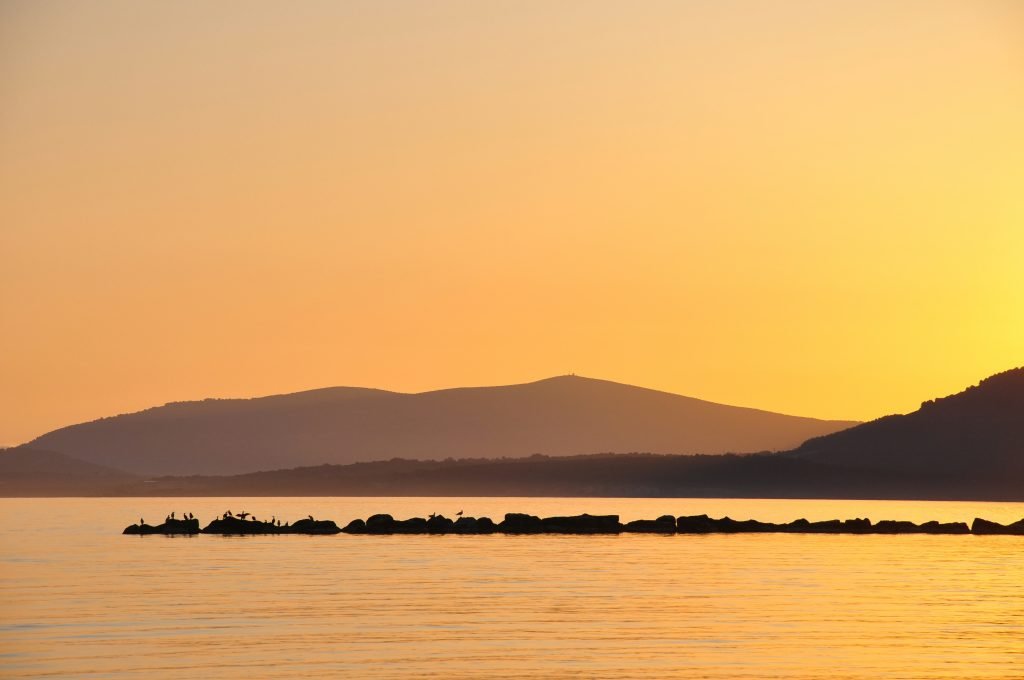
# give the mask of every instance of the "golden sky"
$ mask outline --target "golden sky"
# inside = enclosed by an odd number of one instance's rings
[[[0,443],[13,444],[65,424],[181,399],[260,395],[328,385],[360,385],[412,391],[451,386],[522,382],[570,371],[735,404],[818,417],[865,419],[915,408],[922,399],[957,391],[989,374],[1024,362],[1024,4],[1008,0],[597,2],[388,2],[65,2],[5,0],[0,8]]]

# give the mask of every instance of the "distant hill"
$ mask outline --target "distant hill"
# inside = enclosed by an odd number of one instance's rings
[[[60,453],[23,447],[0,450],[0,496],[6,497],[19,496],[46,496],[118,494],[139,480],[133,476],[123,472],[73,458]]]
[[[1024,368],[1017,368],[992,376],[958,394],[924,402],[919,410],[909,414],[888,416],[839,432],[809,440],[795,450],[792,455],[820,463],[875,470],[957,477],[965,484],[971,480],[991,480],[995,483],[1024,482]]]
[[[790,449],[809,438],[851,427],[852,421],[826,421],[723,405],[678,395],[605,381],[572,376],[563,376],[520,385],[452,389],[410,394],[370,389],[342,387],[260,398],[181,402],[59,429],[31,441],[31,447],[56,451],[87,461],[143,475],[232,474],[302,466],[384,460],[396,457],[423,459],[520,457],[534,454],[567,455],[637,451],[678,454],[744,452]]]
[[[401,459],[344,465],[326,465],[225,476],[159,477],[124,490],[122,495],[157,496],[496,496],[637,497],[878,498],[949,497],[945,492],[937,494],[928,489],[917,495],[899,476],[882,477],[869,471],[849,470],[776,454],[710,455],[601,454],[584,456],[551,457],[538,455],[512,459],[409,460]]]

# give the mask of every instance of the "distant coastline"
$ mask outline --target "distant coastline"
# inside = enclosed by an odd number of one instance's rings
[[[495,456],[494,451],[522,441],[512,428],[517,416],[529,412],[535,427],[533,435],[556,443],[561,436],[589,437],[588,423],[604,413],[615,413],[615,404],[628,403],[636,422],[629,422],[629,431],[644,434],[644,423],[657,423],[663,433],[679,433],[679,424],[671,419],[698,413],[727,416],[714,429],[717,432],[730,423],[747,422],[747,411],[585,378],[555,379],[511,388],[482,389],[471,393],[486,401],[460,393],[455,406],[448,401],[451,395],[431,396],[431,409],[421,410],[419,401],[413,419],[409,412],[388,429],[382,425],[375,430],[399,441],[412,437],[399,423],[416,422],[424,432],[423,412],[443,412],[448,425],[433,434],[467,447],[468,437],[492,455],[447,457],[439,461],[427,456],[393,457],[346,464],[280,465],[253,471],[244,454],[234,459],[233,448],[220,451],[224,466],[232,459],[243,462],[223,474],[153,474],[80,458],[70,451],[21,447],[0,452],[0,496],[534,496],[535,497],[807,498],[1024,501],[1024,368],[1002,372],[950,397],[925,401],[917,412],[887,417],[811,438],[786,452],[673,455],[663,453],[602,453],[588,455]],[[146,444],[166,431],[180,438],[193,431],[196,422],[232,431],[231,447],[244,447],[255,436],[244,427],[259,420],[251,404],[228,404],[228,414],[206,414],[182,430],[179,421],[162,412],[156,423],[129,421],[95,440],[84,427],[81,436],[90,447],[117,435],[126,453],[142,451],[153,457]],[[308,412],[286,429],[274,431],[289,438],[274,459],[289,459],[282,453],[311,436],[301,423],[321,422],[321,432],[345,432],[322,421],[342,417],[356,420],[360,412],[333,402]],[[509,409],[482,421],[467,416],[501,405]],[[501,422],[504,429],[492,431],[480,424]],[[561,411],[539,411],[539,405],[558,405]],[[644,409],[671,407],[653,417]],[[777,414],[754,414],[778,424]],[[446,408],[437,411],[433,400],[441,398]],[[136,429],[147,433],[145,440],[135,438]]]

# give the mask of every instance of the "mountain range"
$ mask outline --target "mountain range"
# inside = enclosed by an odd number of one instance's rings
[[[769,453],[679,455],[643,453],[549,455],[445,457],[441,460],[411,460],[404,455],[383,460],[302,466],[286,464],[280,468],[221,475],[160,476],[132,474],[58,452],[21,447],[0,452],[0,495],[236,495],[480,495],[900,498],[1024,500],[1024,367],[995,375],[955,395],[926,401],[910,414],[888,416],[812,438],[786,451]],[[513,386],[539,391],[582,385],[636,396],[631,387],[575,378]],[[677,397],[713,413],[737,416],[750,411]],[[674,396],[640,389],[641,396],[657,403]],[[598,434],[609,431],[607,424],[595,424]],[[486,391],[513,388],[477,388]]]
[[[534,454],[561,455],[640,452],[679,454],[773,451],[791,449],[809,438],[848,428],[855,422],[817,420],[713,403],[670,393],[577,376],[562,376],[525,384],[491,387],[449,389],[411,394],[372,389],[339,387],[251,399],[221,399],[176,403],[54,430],[28,443],[31,448],[55,451],[92,463],[140,475],[234,474],[301,466],[377,461],[398,457],[420,459],[521,457]]]

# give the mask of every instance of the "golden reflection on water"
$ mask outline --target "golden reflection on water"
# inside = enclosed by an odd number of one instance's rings
[[[383,511],[402,517],[465,510],[467,515],[617,513],[627,520],[664,514],[709,514],[774,521],[849,518],[969,521],[976,515],[1003,522],[1024,518],[1023,504],[695,499],[430,499],[334,498],[148,499],[0,499],[0,676],[109,678],[419,677],[740,678],[1021,678],[1024,671],[1024,537],[765,535],[660,536],[391,536],[121,537],[120,529],[142,516],[155,523],[170,511],[195,513],[203,524],[228,509],[294,520],[309,514],[339,522]]]

